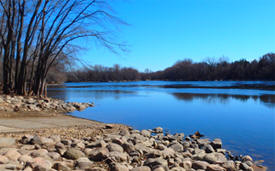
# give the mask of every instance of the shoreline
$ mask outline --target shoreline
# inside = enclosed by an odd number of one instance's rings
[[[192,135],[184,135],[184,133],[168,134],[163,132],[163,128],[159,127],[151,130],[135,130],[128,126],[121,124],[108,124],[67,115],[63,113],[39,112],[35,111],[31,112],[22,112],[10,112],[3,118],[3,112],[0,112],[0,169],[35,170],[97,170],[126,171],[130,170],[135,171],[143,170],[154,171],[164,171],[168,170],[179,171],[193,171],[197,170],[218,171],[250,170],[262,171],[267,170],[259,161],[255,161],[249,156],[233,156],[230,151],[222,148],[222,141],[218,139],[211,140],[207,139],[203,139],[200,133],[196,133]]]

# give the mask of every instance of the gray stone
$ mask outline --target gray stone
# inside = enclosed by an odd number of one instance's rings
[[[179,152],[183,151],[183,147],[180,143],[176,142],[174,143],[169,145],[168,147],[171,148],[177,152]]]
[[[218,165],[214,164],[210,164],[209,166],[208,164],[206,171],[225,171],[227,170],[222,167]]]
[[[115,151],[119,152],[123,152],[123,148],[119,145],[114,143],[111,143],[107,145],[107,149],[108,148],[110,152]]]
[[[128,157],[128,155],[129,154],[120,152],[114,151],[113,151],[109,153],[108,157],[118,162],[120,162],[127,161]]]
[[[230,160],[225,162],[222,164],[222,168],[223,167],[228,171],[235,171],[236,169],[234,161]]]
[[[78,168],[79,167],[81,169],[85,169],[89,168],[93,166],[93,162],[92,162],[87,158],[85,157],[84,157],[77,159],[76,163]]]
[[[151,171],[150,167],[144,166],[139,166],[141,167],[136,167],[130,170],[133,171]]]
[[[225,156],[223,154],[214,152],[215,153],[208,153],[204,156],[204,160],[212,164],[218,164],[226,162],[227,160]]]
[[[198,170],[199,169],[206,170],[208,165],[210,165],[206,162],[204,161],[194,161],[192,164],[192,168]]]
[[[82,151],[72,148],[68,149],[64,154],[65,159],[66,158],[75,160],[81,157],[84,157],[85,155]]]

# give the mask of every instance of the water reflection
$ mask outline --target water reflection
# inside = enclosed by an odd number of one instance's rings
[[[244,102],[250,99],[253,99],[254,101],[258,101],[258,100],[268,107],[274,108],[275,106],[275,95],[262,95],[258,96],[242,95],[221,94],[202,94],[184,93],[171,93],[175,98],[179,100],[183,100],[187,102],[190,102],[196,99],[201,99],[208,103],[221,103],[225,104],[229,102],[231,98]]]
[[[89,98],[89,97],[97,100],[110,97],[115,99],[117,100],[121,98],[123,96],[124,97],[128,95],[137,95],[137,92],[133,91],[115,90],[102,90],[76,89],[50,89],[48,92],[48,96],[51,97],[57,98],[62,100],[67,101],[72,97],[78,96],[80,98]]]

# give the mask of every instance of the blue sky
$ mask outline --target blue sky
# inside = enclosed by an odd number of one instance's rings
[[[129,52],[123,53],[115,54],[106,49],[99,46],[90,46],[86,45],[86,50],[82,51],[78,54],[81,59],[92,65],[98,64],[106,66],[112,66],[116,64],[133,67],[143,72],[147,67],[153,71],[163,69],[174,64],[176,61],[188,58],[196,62],[205,60],[207,57],[219,59],[217,58],[224,56],[230,61],[232,61],[244,58],[250,60],[257,59],[264,54],[270,52],[275,52],[275,0],[171,0],[167,1],[161,0],[115,0],[111,4],[118,17],[127,22],[130,26],[121,26],[118,32],[116,32],[117,40],[126,42],[129,46]]]

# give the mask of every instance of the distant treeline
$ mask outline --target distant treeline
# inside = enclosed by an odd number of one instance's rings
[[[122,81],[145,80],[165,80],[178,81],[180,80],[185,81],[214,80],[275,80],[275,53],[268,53],[263,56],[258,60],[254,60],[250,62],[244,59],[229,63],[225,60],[221,60],[217,62],[209,60],[204,62],[192,62],[192,60],[188,59],[178,62],[172,66],[167,68],[163,71],[151,72],[138,72],[136,69],[127,67],[120,67],[118,64],[113,67],[105,67],[98,65],[93,66],[84,68],[80,70],[69,72],[67,74],[67,81],[72,82],[95,81]]]

